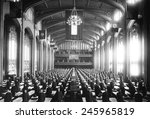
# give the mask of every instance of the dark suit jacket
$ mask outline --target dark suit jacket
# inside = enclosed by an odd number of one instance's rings
[[[11,92],[7,92],[4,97],[4,102],[11,102],[12,100],[12,93]]]

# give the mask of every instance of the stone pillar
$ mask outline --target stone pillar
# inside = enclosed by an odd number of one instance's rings
[[[50,46],[49,55],[49,70],[51,70],[51,50],[52,48]]]
[[[97,56],[97,48],[95,48],[94,51],[94,69],[97,70],[97,61],[98,63]]]
[[[113,39],[112,37],[113,43],[112,41],[113,45],[113,59],[112,57],[113,61],[113,67],[112,68],[114,73],[117,73],[117,37],[114,37],[114,33],[113,35]]]
[[[125,5],[125,9],[124,22],[124,35],[125,33],[124,37],[124,41],[125,53],[124,58],[125,56],[124,61],[124,72],[123,70],[124,77],[128,75],[128,44],[127,31],[127,4],[125,0],[124,7]]]
[[[36,48],[36,40],[35,36],[32,40],[32,58],[31,69],[31,73],[34,74],[35,72],[35,57],[36,53],[35,55],[36,51],[35,52]]]
[[[46,67],[45,71],[49,70],[48,69],[48,43],[46,41],[46,58],[45,56],[46,59],[45,66],[46,64],[45,69]]]
[[[0,86],[2,84],[3,78],[3,49],[4,35],[4,20],[3,7],[3,3],[4,2],[0,1]]]
[[[98,63],[98,70],[100,70],[100,43],[98,46],[98,55],[97,53],[98,59],[97,57]]]
[[[144,78],[145,82],[148,90],[150,91],[150,54],[149,56],[150,52],[150,39],[149,41],[150,37],[150,15],[148,11],[150,10],[149,4],[150,6],[150,1],[148,0],[146,0],[142,2],[144,2],[144,8],[143,12],[144,10],[143,17],[143,27],[142,31],[143,30],[144,46],[144,75],[145,73]]]
[[[102,41],[100,44],[100,70],[103,71],[103,50]]]
[[[106,40],[105,43],[104,47],[105,53],[105,71],[108,71],[109,69],[109,42],[108,44]]]
[[[100,41],[99,48],[99,56],[100,68],[99,70],[101,71],[102,69],[102,46]]]
[[[55,69],[54,68],[54,51],[52,47],[51,49],[51,70]]]
[[[41,41],[40,44],[40,71],[43,71],[43,41]]]

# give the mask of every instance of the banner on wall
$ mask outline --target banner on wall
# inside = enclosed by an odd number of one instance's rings
[[[39,33],[39,39],[41,40],[45,39],[45,30],[40,30]]]

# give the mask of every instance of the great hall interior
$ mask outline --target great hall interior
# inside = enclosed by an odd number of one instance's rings
[[[150,15],[149,11],[150,5],[150,0],[0,0],[0,102],[150,102],[150,54],[150,29]]]

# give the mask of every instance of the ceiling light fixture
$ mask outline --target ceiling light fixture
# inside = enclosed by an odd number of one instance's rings
[[[75,6],[75,0],[74,1],[74,8],[72,10],[70,17],[68,18],[66,23],[71,26],[71,35],[77,35],[77,26],[81,25],[82,23],[82,18],[81,20],[80,15],[79,17]]]
[[[76,25],[77,26],[81,24],[82,23],[82,19],[78,16],[77,11],[75,5],[75,0],[74,1],[74,8],[72,9],[71,16],[68,18],[67,23],[69,25]]]

